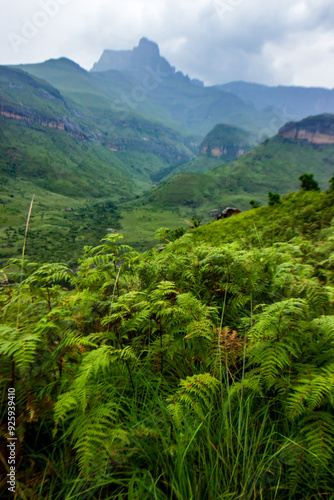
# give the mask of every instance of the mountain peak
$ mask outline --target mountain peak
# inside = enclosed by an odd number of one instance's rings
[[[133,72],[139,73],[144,72],[147,66],[155,70],[158,66],[161,71],[167,72],[171,74],[175,73],[175,68],[172,68],[166,59],[160,56],[159,45],[145,37],[141,38],[137,47],[135,47],[131,50],[122,51],[110,50],[105,50],[100,59],[93,67],[91,71],[98,72],[113,70]]]
[[[152,41],[145,37],[142,37],[139,42],[139,43],[138,47],[137,47],[132,50],[148,53],[157,57],[161,56],[160,55],[160,52],[158,44]]]

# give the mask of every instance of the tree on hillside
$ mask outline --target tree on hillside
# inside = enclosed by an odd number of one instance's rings
[[[261,205],[254,200],[252,200],[248,203],[250,204],[252,208],[259,208]]]
[[[301,188],[306,191],[316,190],[320,190],[320,188],[318,184],[313,178],[313,174],[304,174],[300,176],[299,179],[301,182]]]
[[[268,202],[269,206],[272,206],[276,204],[280,204],[281,202],[280,198],[280,194],[276,192],[277,193],[274,193],[268,192]]]

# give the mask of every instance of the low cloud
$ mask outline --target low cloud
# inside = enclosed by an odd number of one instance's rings
[[[158,0],[124,0],[120,2],[105,0],[28,0],[14,0],[6,3],[2,0],[3,10],[0,20],[1,44],[0,64],[38,62],[51,58],[66,56],[88,69],[97,61],[104,49],[130,49],[138,44],[140,37],[145,36],[158,43],[162,54],[173,66],[195,78],[200,78],[208,84],[222,83],[234,80],[243,80],[275,85],[279,84],[334,87],[334,11],[331,0],[273,0],[269,3],[262,0]]]

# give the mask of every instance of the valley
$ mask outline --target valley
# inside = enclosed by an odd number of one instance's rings
[[[154,234],[159,227],[190,228],[192,216],[206,223],[211,221],[210,212],[232,206],[247,210],[252,199],[261,204],[266,203],[268,190],[284,194],[299,188],[298,177],[305,172],[314,174],[323,190],[332,174],[333,147],[329,139],[322,144],[307,141],[284,132],[276,136],[277,129],[273,128],[271,138],[258,145],[267,125],[274,122],[270,113],[277,112],[283,99],[268,88],[264,93],[266,101],[260,102],[251,86],[247,96],[240,91],[247,87],[233,84],[219,88],[207,87],[175,70],[160,54],[158,46],[144,38],[134,50],[123,53],[105,53],[90,73],[68,59],[51,60],[41,64],[0,68],[0,146],[1,191],[0,258],[3,263],[12,255],[19,256],[22,245],[26,215],[33,193],[36,198],[30,229],[31,246],[27,248],[28,254],[38,259],[76,259],[85,244],[96,244],[110,227],[122,231],[131,245],[141,251],[155,245]],[[99,215],[87,214],[87,206],[99,206]],[[115,207],[117,218],[109,214],[108,204]],[[70,217],[68,207],[80,215]],[[329,96],[321,102],[331,107]],[[319,92],[314,94],[319,109]],[[272,98],[271,112],[267,101]],[[285,87],[282,95],[290,95]],[[303,108],[304,98],[297,104]],[[285,125],[276,120],[275,125]]]
[[[16,465],[9,469],[5,446],[0,446],[1,489],[9,476],[10,492],[23,499],[188,500],[222,499],[265,500],[308,500],[333,498],[334,422],[334,317],[334,93],[330,89],[292,86],[273,86],[237,81],[207,85],[173,67],[154,42],[142,37],[133,49],[105,50],[89,71],[65,56],[38,63],[0,65],[0,383],[2,390],[0,435],[16,449],[9,455]]]

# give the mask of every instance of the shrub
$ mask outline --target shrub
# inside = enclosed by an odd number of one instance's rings
[[[318,184],[313,178],[313,174],[304,174],[300,176],[299,179],[301,182],[301,187],[302,189],[307,191],[316,190],[320,190],[320,188]]]

